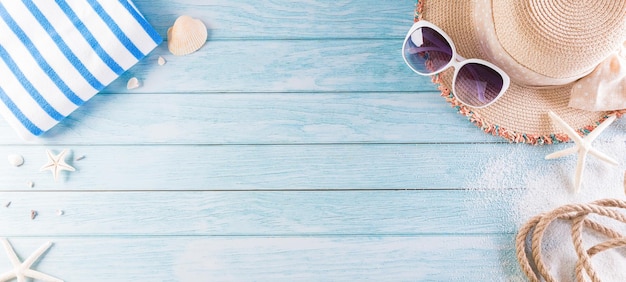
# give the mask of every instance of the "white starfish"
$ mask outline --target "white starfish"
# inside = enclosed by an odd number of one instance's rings
[[[70,171],[75,171],[75,168],[69,165],[65,161],[65,155],[67,154],[67,150],[63,150],[58,155],[54,155],[50,150],[46,150],[48,158],[48,162],[39,170],[41,171],[50,170],[54,176],[54,180],[57,181],[59,172],[63,170]]]
[[[33,264],[38,260],[38,258],[50,248],[52,244],[51,242],[47,242],[38,249],[23,262],[21,262],[7,239],[3,238],[1,240],[8,255],[10,260],[13,265],[13,269],[0,275],[0,281],[4,282],[12,280],[16,278],[18,282],[25,282],[27,277],[48,282],[63,282],[63,280],[59,279],[35,270],[30,269]]]
[[[618,162],[614,159],[592,147],[591,143],[616,119],[616,115],[612,115],[594,129],[593,131],[583,138],[563,120],[553,112],[551,111],[547,113],[553,121],[558,126],[577,144],[573,147],[555,152],[546,156],[545,159],[552,159],[573,154],[578,153],[576,172],[574,180],[575,187],[575,191],[579,192],[582,182],[583,170],[585,165],[586,159],[588,153],[612,165],[618,165]]]

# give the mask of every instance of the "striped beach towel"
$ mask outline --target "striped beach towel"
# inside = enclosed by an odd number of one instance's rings
[[[162,39],[129,0],[0,0],[0,113],[4,118],[18,133],[24,140],[32,140],[54,126],[136,63],[161,43]]]

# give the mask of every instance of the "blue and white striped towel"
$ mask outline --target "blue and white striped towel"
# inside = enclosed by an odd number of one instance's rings
[[[143,17],[130,0],[0,0],[0,113],[24,140],[30,140],[51,128],[145,56],[162,42],[162,38]]]

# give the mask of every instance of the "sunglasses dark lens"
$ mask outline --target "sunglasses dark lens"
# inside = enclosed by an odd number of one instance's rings
[[[456,79],[454,83],[454,95],[462,102],[473,107],[479,107],[487,105],[497,98],[503,88],[504,80],[502,76],[492,68],[481,64],[473,63],[469,63],[462,66],[458,71]]]
[[[447,65],[451,60],[453,55],[452,48],[446,39],[438,32],[428,27],[421,27],[413,32],[406,41],[403,52],[408,63],[416,72],[423,74],[429,74],[437,72]]]

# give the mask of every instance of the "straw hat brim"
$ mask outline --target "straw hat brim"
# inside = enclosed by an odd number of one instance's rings
[[[589,132],[610,115],[616,114],[621,117],[621,112],[591,112],[568,107],[569,100],[572,84],[546,89],[532,88],[517,84],[513,80],[507,91],[494,103],[487,107],[478,109],[466,106],[458,102],[450,92],[452,81],[453,69],[448,69],[432,79],[435,83],[440,83],[443,96],[472,122],[488,133],[500,136],[517,143],[548,144],[570,141],[567,135],[550,120],[548,112],[553,111],[572,127],[583,135]],[[487,60],[480,50],[480,43],[477,38],[473,17],[473,1],[455,1],[419,0],[416,9],[416,21],[422,19],[427,20],[438,26],[450,36],[454,43],[458,53],[465,58],[478,58]]]

